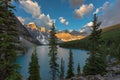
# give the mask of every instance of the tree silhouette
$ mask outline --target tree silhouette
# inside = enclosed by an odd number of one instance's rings
[[[10,1],[12,0],[0,0],[0,79],[3,80],[21,80],[21,76],[18,72],[19,65],[15,63],[17,56],[17,55],[16,51],[18,50],[17,45],[19,44],[18,35],[16,28],[16,22],[14,18],[13,17],[14,15],[12,11],[13,11],[15,7],[10,4]]]
[[[94,19],[92,28],[92,32],[90,36],[90,41],[91,45],[90,46],[90,50],[89,54],[90,54],[89,58],[88,58],[85,66],[83,70],[84,74],[87,75],[93,75],[100,74],[104,74],[104,73],[106,70],[106,65],[107,67],[106,60],[105,58],[106,58],[104,54],[105,54],[107,53],[102,53],[102,51],[100,49],[102,45],[101,44],[101,39],[100,41],[101,37],[101,33],[102,31],[103,30],[99,29],[99,27],[101,23],[102,22],[98,22],[98,20],[96,14],[94,14]]]
[[[73,59],[73,54],[71,49],[70,48],[69,54],[69,58],[68,67],[67,74],[66,78],[70,78],[74,76],[73,69],[74,71],[73,64],[74,64]]]
[[[63,58],[61,58],[61,62],[60,71],[60,80],[64,80],[64,71],[65,73],[64,68],[64,62]]]
[[[49,64],[50,66],[51,71],[50,72],[52,76],[52,80],[56,80],[57,76],[58,72],[59,74],[59,69],[58,68],[59,66],[57,62],[57,39],[55,35],[56,33],[54,25],[54,23],[51,28],[49,42],[49,54],[48,54],[50,58]]]
[[[29,74],[30,74],[28,78],[28,80],[41,80],[39,69],[40,67],[38,63],[37,53],[36,52],[36,47],[34,53],[32,53],[31,60],[31,61],[29,65]]]
[[[80,64],[78,62],[77,71],[77,75],[80,76],[81,74]]]

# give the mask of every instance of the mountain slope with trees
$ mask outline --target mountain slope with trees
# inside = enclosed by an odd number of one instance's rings
[[[119,40],[120,42],[120,34],[119,36],[120,32],[120,24],[116,24],[118,25],[114,25],[103,29],[101,36],[102,40],[104,41],[106,45],[110,45],[112,42],[116,42],[115,43],[117,47],[119,43],[120,44]],[[89,36],[86,37],[86,38],[79,40],[71,41],[58,44],[60,45],[60,47],[68,48],[72,47],[73,48],[79,49],[90,50],[88,48],[89,44],[90,44],[88,40],[89,38]]]

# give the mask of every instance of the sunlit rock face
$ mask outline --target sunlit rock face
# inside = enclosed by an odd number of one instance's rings
[[[33,30],[37,30],[38,29],[35,23],[33,22],[29,22],[31,23],[27,24],[27,27],[33,29]]]
[[[49,42],[48,43],[49,34],[46,29],[45,27],[40,27],[38,30],[38,28],[34,22],[30,22],[30,23],[26,25],[26,27],[29,32],[35,40],[39,41],[40,44],[48,44]]]
[[[47,29],[43,26],[42,26],[38,29],[35,23],[34,22],[30,22],[30,23],[26,25],[30,33],[34,38],[34,39],[38,40],[41,44],[48,44],[49,43],[48,38],[49,40],[49,34],[50,36],[49,30],[45,30]],[[86,33],[82,33],[79,31],[71,30],[73,31],[62,30],[64,31],[60,31],[56,32],[56,37],[61,41],[65,42],[75,40],[79,40],[84,38],[85,36],[86,38]]]
[[[82,39],[88,35],[85,33],[81,33],[78,31],[73,31],[75,30],[71,31],[62,31],[57,33],[56,36],[57,38],[65,42],[74,40],[78,40]]]
[[[47,31],[45,27],[41,26],[39,30],[40,32],[44,32],[45,33]]]

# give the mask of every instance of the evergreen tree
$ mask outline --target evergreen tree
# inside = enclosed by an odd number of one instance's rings
[[[64,68],[64,61],[62,57],[61,61],[60,72],[60,80],[64,80],[64,71],[65,73]]]
[[[77,75],[80,76],[81,74],[80,64],[78,64],[77,69]]]
[[[120,63],[120,44],[119,44],[116,50],[116,58],[118,63]]]
[[[50,34],[49,45],[49,54],[48,54],[50,58],[49,64],[50,66],[51,71],[50,72],[52,76],[52,80],[56,80],[57,76],[59,72],[58,66],[59,68],[59,66],[57,62],[57,39],[55,35],[56,33],[54,25],[54,23],[51,28]]]
[[[70,78],[74,76],[73,69],[74,71],[73,66],[74,62],[73,61],[73,54],[71,49],[70,48],[69,54],[69,58],[68,67],[67,74],[66,78]]]
[[[29,74],[30,74],[28,78],[28,80],[41,80],[39,69],[40,67],[38,61],[36,50],[36,48],[33,54],[32,52],[31,61],[29,65]]]
[[[98,22],[96,14],[94,14],[94,19],[92,28],[92,32],[90,36],[90,41],[91,45],[90,48],[91,46],[90,50],[89,54],[90,54],[89,58],[88,58],[85,66],[84,67],[83,71],[85,75],[91,75],[102,74],[106,71],[106,67],[107,63],[106,65],[106,59],[104,58],[106,58],[104,54],[106,54],[101,52],[103,51],[99,50],[102,45],[101,44],[101,39],[100,41],[101,37],[100,38],[102,30],[100,29],[99,28],[99,27],[101,23],[99,22]]]
[[[12,12],[14,9],[14,5],[13,7],[10,3],[11,0],[0,0],[0,79],[3,80],[11,80],[11,79],[15,80],[19,79],[17,80],[21,80],[21,76],[18,72],[18,64],[15,63],[17,56],[16,50],[18,50],[17,47],[17,45],[19,44],[18,37],[17,39],[18,35],[17,31],[15,27],[16,27],[16,22],[14,18],[13,19],[14,14]]]

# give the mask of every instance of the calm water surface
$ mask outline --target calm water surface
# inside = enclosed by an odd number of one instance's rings
[[[49,70],[50,72],[49,65],[49,60],[48,53],[49,51],[48,46],[38,46],[37,49],[37,53],[39,61],[40,68],[40,72],[42,80],[50,80],[50,75]],[[26,78],[30,75],[28,73],[29,63],[31,59],[31,55],[34,49],[35,48],[31,47],[27,50],[29,51],[24,55],[20,55],[17,60],[17,63],[19,63],[21,67],[20,73],[22,74],[23,78],[27,79]],[[87,56],[87,51],[80,50],[76,49],[72,49],[74,62],[74,73],[78,72],[77,71],[77,69],[76,71],[78,63],[80,63],[80,64],[81,70],[85,64],[85,60],[87,59],[88,55]],[[63,58],[65,61],[65,73],[66,73],[68,62],[69,53],[69,49],[62,48],[58,47],[58,63],[60,63],[60,59]]]

